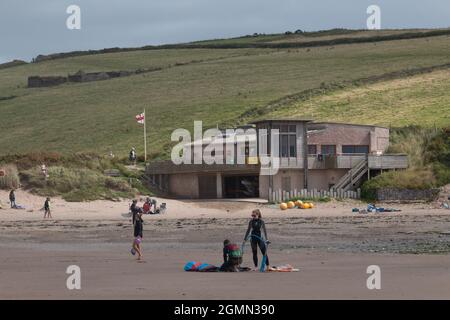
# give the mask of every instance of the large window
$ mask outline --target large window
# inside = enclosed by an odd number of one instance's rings
[[[278,126],[274,125],[272,129],[279,129],[280,133],[280,156],[285,158],[290,157],[297,157],[296,132],[296,125],[282,125]]]
[[[321,154],[326,155],[335,155],[336,153],[336,146],[334,145],[322,145],[321,148]]]
[[[368,154],[369,152],[369,146],[365,145],[343,145],[342,148],[342,153],[347,154]]]

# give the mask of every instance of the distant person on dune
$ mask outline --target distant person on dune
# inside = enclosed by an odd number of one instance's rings
[[[50,198],[47,197],[45,202],[44,205],[44,219],[48,218],[52,218],[51,214],[50,205]]]
[[[133,162],[133,165],[136,165],[137,156],[135,147],[132,147],[132,148],[129,154],[129,159],[132,164]]]

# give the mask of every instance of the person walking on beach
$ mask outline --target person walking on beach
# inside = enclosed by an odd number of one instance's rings
[[[140,261],[142,260],[142,247],[141,247],[143,235],[143,223],[142,214],[143,214],[142,210],[137,214],[136,215],[134,221],[134,238],[132,246],[131,252],[133,255],[138,254],[138,256],[137,260]]]
[[[16,190],[12,189],[9,194],[9,201],[10,199],[11,208],[15,208],[17,207],[16,204],[15,199],[16,201],[15,195],[15,191]]]
[[[262,254],[264,257],[266,254],[267,246],[270,242],[268,239],[265,224],[262,219],[262,215],[259,209],[253,210],[251,215],[252,219],[249,222],[247,231],[244,238],[244,244],[250,235],[251,239],[250,240],[253,257],[254,267],[255,265],[255,271],[258,267],[258,259],[257,250],[258,245]],[[269,259],[266,255],[266,264],[267,268],[269,268]],[[265,240],[263,240],[262,235],[263,231]]]
[[[44,205],[44,219],[48,218],[52,218],[51,213],[50,206],[49,202],[50,204],[50,199],[51,198],[47,197],[45,202]]]
[[[138,201],[135,199],[134,199],[131,204],[130,209],[132,217],[132,225],[134,226],[137,214],[138,215],[141,211],[142,213],[142,209],[138,207]]]

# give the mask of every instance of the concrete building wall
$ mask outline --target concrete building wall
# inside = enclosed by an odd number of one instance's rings
[[[281,190],[286,191],[300,190],[304,188],[304,173],[303,169],[280,169],[278,173],[272,177],[273,181],[273,191]],[[261,198],[268,198],[269,192],[269,184],[270,176],[259,176],[259,192]],[[286,184],[290,185],[290,189],[285,185]]]
[[[198,198],[199,196],[198,179],[198,175],[194,173],[187,173],[185,174],[171,174],[169,180],[169,190],[170,195],[182,198]]]
[[[328,190],[330,186],[335,184],[342,176],[344,176],[347,171],[346,169],[327,169],[323,170],[309,170],[309,189]]]
[[[304,173],[302,169],[291,169],[287,170],[280,170],[277,174],[273,176],[273,181],[274,191],[280,190],[287,191],[300,190],[304,188],[303,183],[304,177]],[[325,169],[321,170],[309,170],[309,189],[328,190],[330,186],[335,184],[347,171],[346,169]],[[260,198],[268,198],[269,192],[269,176],[260,176],[259,180],[260,194]],[[283,178],[287,177],[291,178],[290,179],[291,190],[283,190]]]
[[[390,133],[388,128],[375,127],[374,132],[372,139],[375,141],[372,141],[371,146],[372,147],[371,151],[372,153],[376,153],[377,151],[381,151],[382,153],[386,152],[389,146],[389,137]]]

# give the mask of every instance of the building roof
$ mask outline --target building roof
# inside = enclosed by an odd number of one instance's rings
[[[264,119],[251,122],[251,124],[255,124],[271,122],[305,122],[305,123],[314,121],[312,119],[302,118],[272,118],[270,119]]]
[[[350,123],[332,122],[312,122],[311,125],[327,125],[325,124],[338,125],[354,126],[365,127],[372,127],[389,129],[389,128],[381,126],[376,125],[360,124]]]

